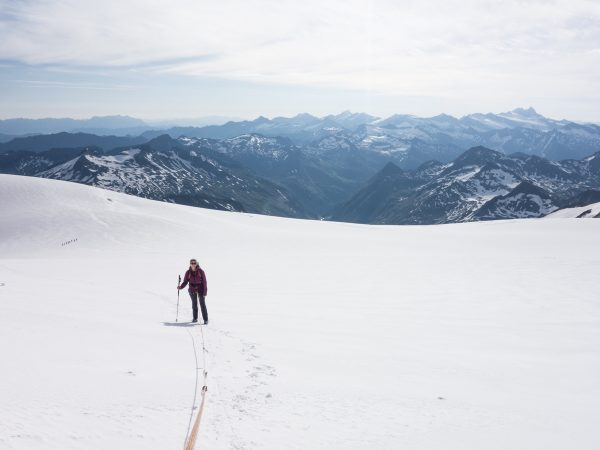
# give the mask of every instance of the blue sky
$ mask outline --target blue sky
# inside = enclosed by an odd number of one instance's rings
[[[498,112],[531,105],[548,117],[600,122],[600,2],[587,0],[561,1],[537,1],[427,0],[423,1],[353,0],[255,1],[224,0],[213,2],[193,0],[100,2],[95,0],[0,0],[0,117],[88,117],[93,115],[126,114],[147,119],[164,119],[215,115],[246,118],[295,114],[301,112],[323,115],[349,109],[384,116],[401,113],[429,116],[444,112],[458,116],[474,112]]]

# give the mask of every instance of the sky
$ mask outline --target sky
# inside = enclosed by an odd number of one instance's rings
[[[365,112],[382,117],[396,113],[430,116],[443,113],[459,116],[476,112],[499,112],[531,106],[547,117],[600,123],[600,3],[596,0],[477,0],[339,0],[317,1],[263,0],[259,1],[153,0],[0,0],[0,118],[23,117],[89,117],[95,115],[125,114],[149,120],[212,116],[244,118],[290,116],[304,111],[319,116],[348,110]]]

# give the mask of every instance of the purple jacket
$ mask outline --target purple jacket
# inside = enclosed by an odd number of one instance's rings
[[[195,272],[190,269],[186,271],[183,282],[181,285],[182,290],[189,282],[189,292],[196,292],[203,296],[207,296],[207,283],[205,273],[199,266]]]

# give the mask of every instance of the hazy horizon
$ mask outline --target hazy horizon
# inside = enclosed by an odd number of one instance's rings
[[[364,111],[353,111],[348,109],[327,114],[320,115],[305,111],[301,111],[288,115],[273,115],[271,116],[263,114],[247,117],[229,117],[212,115],[195,117],[176,117],[148,118],[117,113],[115,114],[82,116],[78,117],[67,116],[21,117],[0,117],[0,120],[82,120],[88,120],[96,118],[121,117],[126,117],[141,120],[150,126],[157,125],[172,124],[176,126],[194,126],[193,122],[212,122],[216,125],[225,123],[231,121],[235,122],[242,121],[252,121],[262,117],[272,120],[278,118],[292,118],[299,115],[306,114],[319,118],[323,118],[330,115],[334,116],[348,112],[354,114],[367,114],[383,120],[393,115],[404,115],[427,119],[444,114],[460,119],[473,114],[499,114],[508,113],[520,109],[534,108],[535,112],[549,119],[556,120],[565,120],[573,122],[588,123],[597,123],[592,121],[580,121],[572,119],[568,117],[551,117],[544,114],[533,106],[519,106],[509,110],[503,111],[474,111],[470,113],[462,115],[454,115],[443,112],[436,114],[427,116],[408,113],[394,113],[384,116],[380,116]]]

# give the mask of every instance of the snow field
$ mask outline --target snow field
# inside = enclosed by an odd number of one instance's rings
[[[359,449],[370,448],[449,449],[597,449],[600,443],[596,430],[600,419],[600,302],[598,298],[600,255],[590,250],[600,245],[600,221],[556,220],[524,220],[433,226],[372,226],[297,220],[205,210],[146,200],[86,186],[52,180],[2,175],[0,184],[0,304],[0,353],[3,362],[0,389],[0,448],[21,449],[182,448],[189,421],[196,379],[192,338],[199,352],[199,328],[174,323],[177,297],[175,287],[191,256],[197,258],[208,276],[208,390],[198,447],[213,449]],[[180,297],[180,321],[191,319],[190,301],[185,290]]]

